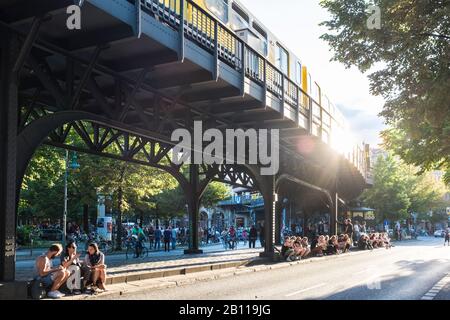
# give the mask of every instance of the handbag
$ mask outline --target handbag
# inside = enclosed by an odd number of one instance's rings
[[[46,289],[40,279],[41,278],[36,278],[32,280],[29,285],[29,291],[31,298],[35,300],[39,300],[45,298],[47,294]]]

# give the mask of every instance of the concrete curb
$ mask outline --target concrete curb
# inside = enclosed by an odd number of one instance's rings
[[[253,258],[235,262],[215,263],[199,266],[169,269],[135,273],[126,273],[109,276],[106,280],[106,285],[134,282],[142,280],[157,279],[181,275],[186,275],[200,272],[217,270],[222,269],[237,268],[245,265],[251,262],[257,261],[261,258]]]
[[[63,298],[63,300],[92,300],[101,299],[106,297],[111,298],[117,298],[146,290],[171,288],[176,287],[193,284],[197,282],[204,282],[221,279],[257,272],[275,270],[303,264],[313,263],[317,261],[323,261],[335,259],[339,259],[343,257],[348,257],[373,252],[368,250],[369,251],[356,251],[345,254],[314,258],[292,262],[283,262],[270,265],[262,265],[250,267],[240,266],[235,268],[238,270],[226,270],[225,272],[218,274],[205,274],[196,276],[191,278],[181,279],[164,279],[162,278],[150,280],[152,282],[147,284],[137,285],[133,288],[126,287],[126,285],[133,285],[135,282],[127,283],[122,289],[91,296],[75,296]],[[207,272],[216,272],[219,270],[211,268],[210,270],[204,271],[198,271],[198,273]],[[188,274],[178,274],[178,276],[189,276],[189,272]]]

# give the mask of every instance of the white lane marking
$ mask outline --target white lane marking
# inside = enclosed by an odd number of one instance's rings
[[[447,275],[435,284],[421,299],[422,300],[433,300],[440,292],[445,286],[446,284],[450,283],[450,274],[447,274]]]
[[[324,283],[320,283],[322,284],[315,285],[315,286],[300,290],[286,295],[286,297],[290,297],[298,294],[301,293],[317,288],[327,285]]]

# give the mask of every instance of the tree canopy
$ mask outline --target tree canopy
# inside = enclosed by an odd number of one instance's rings
[[[390,128],[382,134],[387,147],[407,162],[418,167],[423,171],[434,169],[446,170],[445,180],[450,184],[450,0],[416,0],[321,0],[320,4],[330,12],[331,18],[321,24],[330,30],[321,37],[334,49],[334,60],[343,63],[346,67],[357,66],[363,73],[368,71],[372,94],[383,96],[386,102],[381,114]],[[374,12],[368,12],[368,3],[380,7],[381,29],[368,28],[368,20]]]
[[[432,211],[439,212],[445,209],[446,204],[444,203],[443,196],[447,190],[443,183],[435,180],[431,174],[418,174],[417,169],[390,155],[386,157],[380,156],[375,163],[373,170],[373,174],[374,180],[373,187],[365,191],[362,196],[362,200],[368,205],[376,210],[381,221],[387,219],[394,221],[409,218],[411,213],[425,215]]]
[[[175,178],[163,171],[154,168],[81,153],[77,155],[80,169],[69,171],[68,188],[68,214],[70,219],[78,220],[82,213],[83,204],[95,210],[97,203],[97,193],[112,195],[112,208],[114,212],[118,211],[119,190],[122,190],[121,211],[125,216],[133,215],[163,219],[169,219],[183,216],[186,212],[186,201],[182,190]],[[22,186],[19,207],[19,215],[24,216],[56,220],[62,218],[63,208],[65,157],[65,151],[44,145],[38,148],[27,169]],[[202,203],[205,207],[211,207],[220,200],[228,197],[229,189],[226,185],[213,181],[208,187],[203,196]]]

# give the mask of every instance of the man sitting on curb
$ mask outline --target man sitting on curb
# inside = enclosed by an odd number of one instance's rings
[[[57,267],[53,268],[52,264],[52,260],[56,257],[60,256],[63,247],[59,244],[53,244],[46,253],[38,257],[37,257],[35,265],[36,275],[46,288],[51,286],[51,288],[47,295],[51,298],[58,299],[64,296],[58,289],[65,283],[67,279],[70,275],[69,271],[61,265]]]

